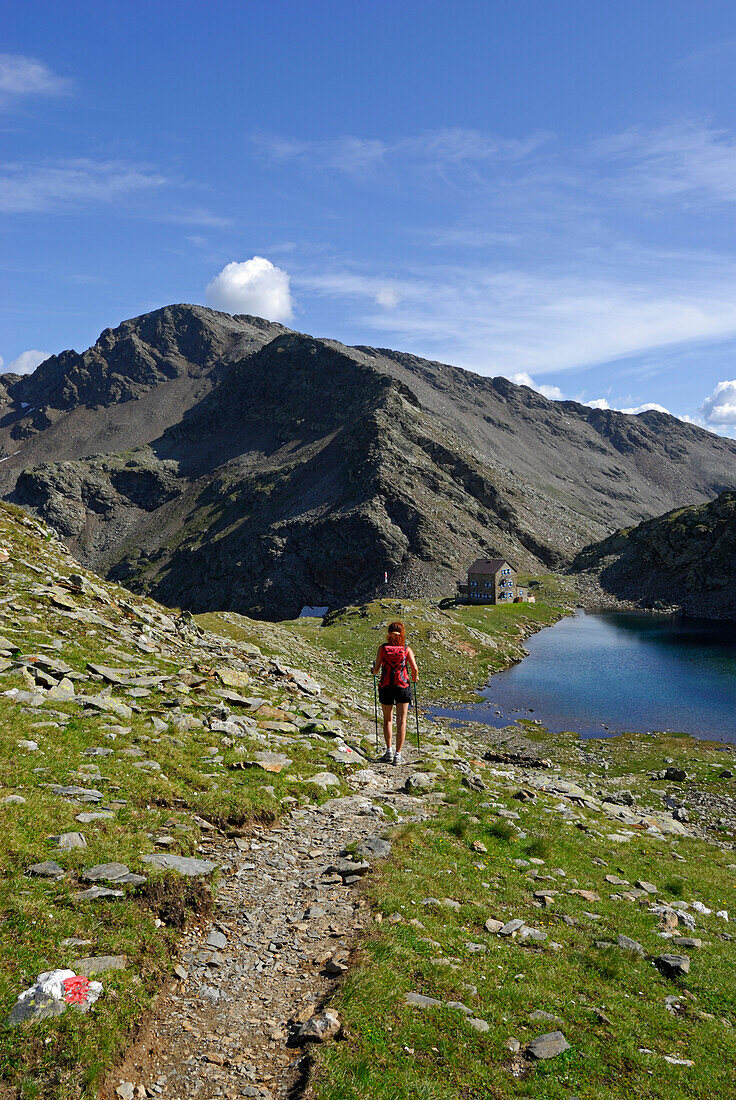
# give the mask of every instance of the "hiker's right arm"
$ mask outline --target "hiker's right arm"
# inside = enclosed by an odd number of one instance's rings
[[[376,660],[371,670],[373,675],[377,675],[381,668],[381,647],[379,647],[377,653]]]

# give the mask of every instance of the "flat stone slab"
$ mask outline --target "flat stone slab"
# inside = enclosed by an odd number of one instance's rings
[[[120,863],[112,862],[93,866],[84,870],[81,877],[84,882],[99,882],[104,881],[111,882],[115,882],[131,874],[128,867]]]
[[[505,937],[511,937],[520,931],[520,929],[524,927],[525,923],[523,919],[516,918],[507,922],[503,927],[498,930],[498,934]]]
[[[112,899],[121,898],[125,896],[125,891],[96,886],[93,886],[88,889],[75,894],[76,899],[86,901]]]
[[[176,855],[172,853],[153,853],[141,856],[143,861],[164,870],[172,870],[187,877],[195,877],[212,873],[218,865],[211,861]]]
[[[333,786],[340,786],[339,778],[331,772],[320,772],[306,779],[305,782],[315,785],[323,789]]]
[[[27,869],[27,873],[32,876],[45,878],[56,879],[63,877],[65,873],[64,868],[54,861],[48,860],[31,866]]]
[[[52,787],[52,793],[62,797],[74,799],[83,802],[98,802],[102,800],[103,796],[102,792],[95,789],[71,785],[72,786],[64,786],[56,785]]]
[[[70,965],[76,974],[88,977],[94,974],[100,973],[111,970],[121,970],[126,968],[127,961],[125,956],[100,956],[96,957],[87,957],[77,960]]]
[[[217,670],[217,675],[223,685],[228,688],[246,688],[250,686],[251,682],[251,676],[246,671],[230,668],[223,668]]]
[[[366,764],[366,758],[361,755],[358,751],[349,747],[339,748],[328,753],[329,757],[337,763],[360,765]]]
[[[262,752],[255,752],[252,759],[244,762],[247,767],[259,767],[268,772],[276,774],[281,772],[284,768],[290,766],[292,761],[289,757],[282,753]]]
[[[423,1008],[441,1005],[443,1002],[437,999],[416,993],[408,991],[405,995],[405,1004]]]
[[[100,811],[98,812],[85,812],[75,815],[75,820],[83,824],[85,824],[101,820],[109,820],[114,819],[115,814],[105,811]]]
[[[529,1058],[539,1060],[546,1060],[559,1055],[571,1048],[562,1032],[558,1030],[539,1036],[530,1043],[526,1052]]]

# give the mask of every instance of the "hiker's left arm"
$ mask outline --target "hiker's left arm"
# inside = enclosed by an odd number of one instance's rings
[[[377,675],[381,668],[381,647],[379,647],[377,653],[376,660],[373,665],[371,670],[373,675]]]
[[[407,651],[407,661],[411,670],[413,682],[415,682],[419,679],[418,666],[413,651],[409,648]]]

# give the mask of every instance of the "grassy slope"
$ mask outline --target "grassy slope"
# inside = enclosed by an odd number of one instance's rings
[[[497,1100],[514,1097],[599,1100],[636,1096],[653,1100],[731,1096],[736,1062],[736,945],[719,910],[736,913],[734,836],[726,828],[712,830],[709,838],[661,838],[637,829],[627,843],[610,838],[622,828],[605,814],[572,806],[571,822],[556,812],[560,796],[542,794],[527,804],[512,798],[523,784],[523,771],[511,769],[506,776],[475,761],[489,789],[480,793],[464,789],[455,777],[445,779],[446,804],[431,822],[407,828],[395,846],[394,858],[370,885],[373,902],[382,916],[336,1001],[348,1040],[320,1052],[312,1093],[314,1100],[455,1100]],[[640,805],[661,812],[664,794],[687,800],[683,785],[651,780],[650,773],[668,762],[687,768],[690,787],[733,800],[736,780],[717,778],[720,768],[733,762],[719,747],[687,738],[631,737],[581,743],[572,735],[552,739],[539,729],[532,734],[563,775],[579,779],[590,790],[631,789]],[[702,948],[678,948],[656,934],[662,927],[647,905],[657,902],[700,901],[714,911],[706,917],[695,912],[697,930],[677,929],[677,934],[702,938]],[[523,1044],[560,1026],[572,1049],[517,1078],[507,1041],[513,1037]],[[620,932],[638,941],[649,955],[685,951],[693,967],[685,979],[665,979],[650,961],[615,947],[599,949],[595,941],[614,941]],[[540,950],[484,931],[487,917],[505,920],[520,917],[549,935]],[[407,990],[465,1004],[491,1027],[485,1035],[473,1032],[459,1011],[444,1007],[420,1010],[402,1003]],[[607,884],[605,874],[656,884],[657,895],[632,901],[615,897],[628,888]],[[559,892],[549,908],[537,908],[532,892],[543,888]],[[503,808],[519,813],[520,837],[495,810]],[[421,904],[430,897],[460,901],[459,911]],[[535,1009],[555,1014],[563,1023],[530,1020]],[[590,901],[567,893],[572,887],[595,891],[599,900]],[[545,862],[518,869],[513,860],[532,857]],[[678,999],[675,1015],[666,1009],[667,996]],[[694,1062],[693,1066],[668,1063],[665,1056]],[[485,945],[478,955],[468,950],[469,942]],[[473,849],[474,840],[486,846],[487,854]]]
[[[524,658],[523,640],[540,628],[558,621],[575,599],[574,593],[561,582],[554,586],[555,602],[498,606],[463,606],[443,608],[425,601],[380,600],[336,612],[324,621],[306,618],[279,624],[260,623],[231,613],[198,616],[198,622],[210,629],[222,631],[235,639],[257,642],[265,651],[296,647],[297,656],[309,664],[319,652],[323,654],[315,671],[364,696],[373,694],[370,670],[377,648],[385,637],[385,625],[393,618],[400,618],[406,625],[408,643],[414,648],[420,667],[420,701],[471,699],[490,674]]]
[[[220,734],[203,727],[184,733],[156,734],[149,716],[168,717],[167,697],[182,690],[164,686],[138,702],[145,708],[125,723],[131,731],[106,741],[105,727],[118,721],[114,715],[91,713],[70,702],[42,708],[69,714],[67,725],[42,726],[54,716],[32,714],[1,693],[15,687],[29,689],[24,674],[10,670],[0,676],[0,799],[19,794],[25,803],[0,803],[3,838],[0,855],[0,1021],[5,1019],[19,994],[39,973],[90,955],[126,955],[127,969],[103,974],[105,994],[86,1017],[70,1010],[57,1020],[13,1030],[0,1027],[0,1094],[3,1080],[13,1096],[50,1098],[93,1097],[100,1077],[171,968],[177,930],[159,922],[140,891],[129,889],[124,900],[89,902],[75,900],[82,868],[114,860],[165,884],[164,900],[180,897],[195,909],[201,898],[176,876],[162,876],[140,861],[140,854],[157,850],[153,839],[163,833],[174,835],[176,854],[195,854],[204,836],[196,815],[225,827],[278,818],[284,797],[318,801],[330,796],[297,780],[326,768],[340,775],[343,769],[325,756],[333,744],[327,741],[307,749],[291,743],[287,749],[294,767],[277,775],[254,769],[231,771],[209,760],[214,750],[227,761],[242,759]],[[83,572],[19,510],[4,505],[0,507],[0,544],[11,548],[11,562],[0,566],[0,633],[25,655],[61,640],[63,648],[45,650],[83,673],[89,660],[116,666],[126,662],[109,649],[121,644],[117,630],[68,619],[35,589],[52,573]],[[125,627],[134,617],[122,609],[122,603],[157,614],[157,605],[92,577],[111,602],[85,596],[74,597],[76,604]],[[122,798],[113,819],[81,825],[74,818],[80,811],[97,809],[55,796],[49,788],[54,783],[95,787],[103,791],[103,804]],[[197,661],[183,649],[175,662],[153,653],[140,655],[143,664],[169,674],[207,664],[222,668],[246,656],[223,638],[221,650]],[[296,724],[308,721],[302,709],[309,701],[254,673],[251,692],[288,711]],[[211,669],[205,688],[188,696],[190,713],[201,716],[221,701],[212,692],[220,685]],[[54,858],[68,873],[60,882],[29,878],[25,873],[30,864]],[[86,850],[59,851],[50,837],[71,830],[85,834]],[[134,766],[124,748],[138,748],[162,770],[151,775]],[[85,747],[112,746],[115,754],[103,758],[82,756]],[[38,752],[19,750],[20,739],[37,741]],[[246,736],[241,742],[252,750],[269,747]],[[62,946],[67,936],[89,941],[85,946]],[[96,694],[106,686],[98,680],[80,689]],[[98,765],[101,775],[79,773],[77,768]],[[334,712],[355,729],[355,716]],[[132,702],[118,687],[113,697]],[[269,734],[273,748],[278,748],[279,734]]]

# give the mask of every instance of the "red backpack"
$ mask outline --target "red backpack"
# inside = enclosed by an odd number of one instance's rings
[[[409,689],[409,676],[407,670],[407,646],[383,644],[381,648],[381,677],[379,683],[380,688],[391,686]]]

